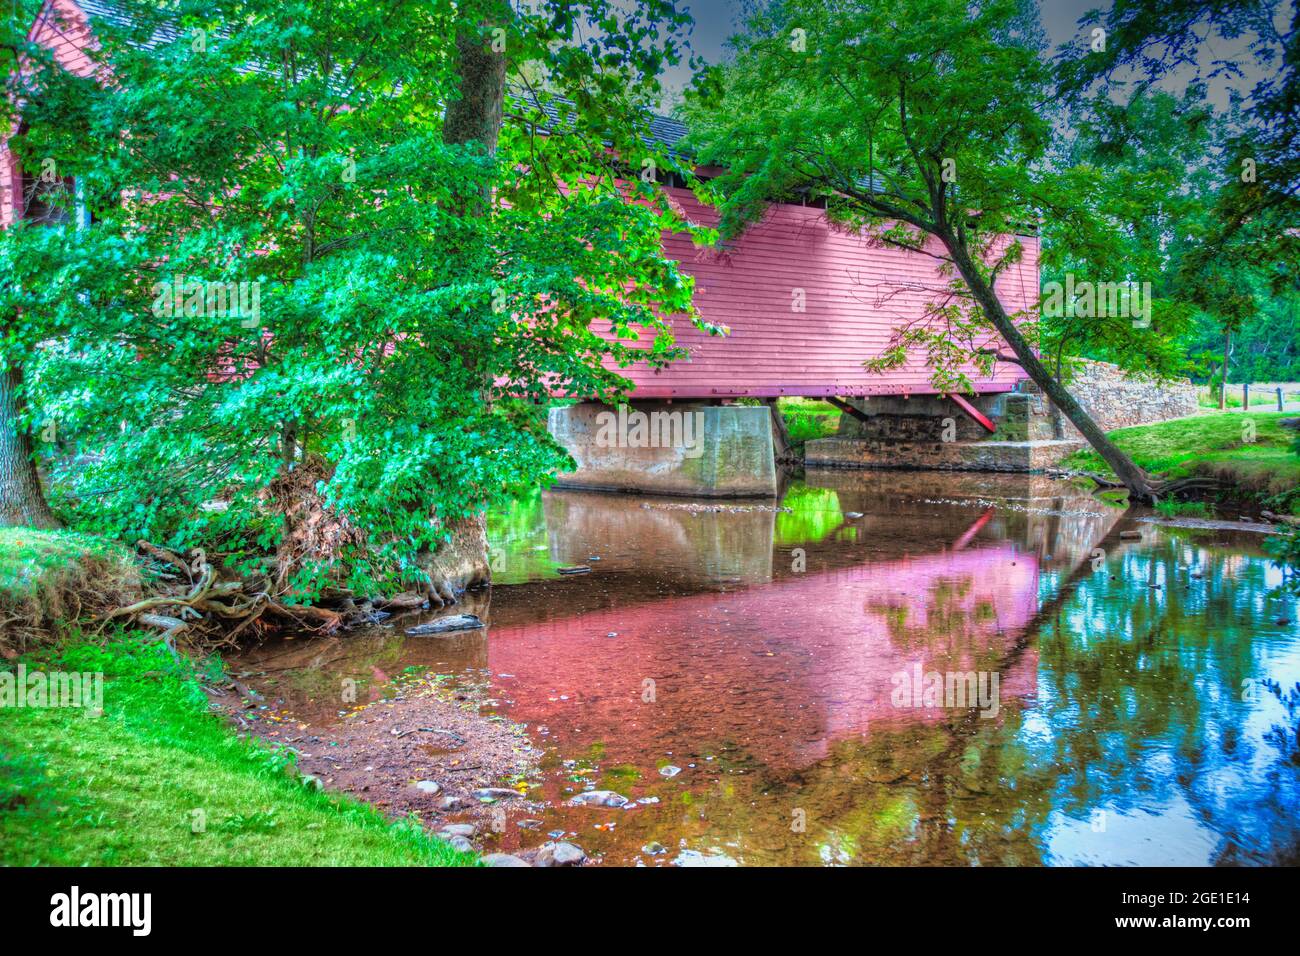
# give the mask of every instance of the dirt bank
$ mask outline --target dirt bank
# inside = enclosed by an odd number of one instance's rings
[[[329,654],[328,642],[307,639],[268,645],[243,656],[235,676],[241,690],[212,698],[237,726],[270,744],[293,751],[299,770],[317,779],[325,789],[347,793],[371,803],[394,819],[416,815],[432,833],[455,827],[446,837],[467,839],[473,848],[487,853],[518,843],[506,837],[513,828],[534,825],[539,804],[527,796],[538,778],[537,761],[541,754],[524,733],[523,727],[491,712],[497,702],[489,696],[487,674],[479,683],[408,668],[392,674],[373,666],[373,681],[363,690],[335,686],[312,688],[305,700],[303,688],[282,684],[281,677]],[[510,849],[527,860],[533,853]],[[347,642],[344,634],[329,641]]]

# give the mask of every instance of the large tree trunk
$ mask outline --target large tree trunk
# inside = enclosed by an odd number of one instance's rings
[[[965,246],[954,237],[948,236],[944,241],[961,275],[985,314],[1015,354],[1021,367],[1057,407],[1074,425],[1112,469],[1134,499],[1146,502],[1154,499],[1155,486],[1145,472],[1114,444],[1074,397],[1043,364],[1007,314],[996,294],[979,269]]]
[[[47,529],[59,528],[60,524],[45,499],[34,457],[34,444],[30,432],[22,423],[23,402],[21,369],[13,364],[0,375],[0,527],[24,526]]]
[[[456,39],[459,82],[458,97],[448,103],[444,121],[444,141],[451,145],[478,143],[489,155],[494,154],[502,127],[507,66],[504,54],[495,51],[472,21],[462,21]],[[421,554],[418,564],[429,577],[428,596],[432,606],[453,602],[466,589],[490,584],[491,576],[487,552],[485,516],[481,513],[448,523],[452,538],[435,552]],[[491,194],[485,191],[475,209],[460,209],[462,215],[490,215]],[[494,24],[504,24],[509,14],[508,7],[503,6]]]
[[[458,97],[448,103],[444,120],[444,142],[453,145],[479,143],[489,155],[495,153],[503,121],[504,95],[507,63],[504,54],[494,51],[472,24],[464,23],[456,36],[459,82]]]

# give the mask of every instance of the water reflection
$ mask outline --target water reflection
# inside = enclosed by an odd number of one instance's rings
[[[1298,862],[1298,768],[1269,734],[1289,713],[1264,680],[1291,687],[1300,676],[1300,635],[1293,601],[1271,595],[1278,578],[1255,537],[1144,525],[1065,483],[1029,477],[827,472],[790,485],[778,510],[766,505],[649,499],[576,492],[537,493],[489,523],[498,588],[475,608],[490,627],[454,638],[401,638],[399,630],[258,651],[258,665],[277,667],[290,708],[315,720],[331,719],[312,687],[351,675],[370,695],[383,695],[388,678],[406,668],[456,673],[485,682],[549,753],[541,791],[552,804],[541,831],[507,832],[501,847],[543,841],[548,830],[563,829],[605,862],[661,864],[1180,864]],[[899,699],[900,675],[997,675],[997,707],[980,709],[973,700]],[[656,801],[625,812],[567,807],[563,801],[590,785]],[[561,578],[558,567],[589,563],[592,574]]]

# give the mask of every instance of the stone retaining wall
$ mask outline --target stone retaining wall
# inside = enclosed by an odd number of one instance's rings
[[[1195,414],[1199,411],[1198,388],[1186,379],[1170,383],[1157,383],[1128,377],[1116,366],[1105,362],[1084,361],[1068,385],[1070,390],[1094,419],[1107,431],[1132,426],[1153,423]],[[1081,435],[1068,421],[1064,421],[1064,437],[1077,438]]]

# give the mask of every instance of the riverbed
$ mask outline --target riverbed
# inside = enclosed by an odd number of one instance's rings
[[[1283,575],[1262,549],[1263,536],[1226,527],[1170,527],[1105,503],[1074,484],[1040,476],[826,471],[788,482],[779,501],[709,501],[552,490],[535,492],[489,518],[494,588],[466,602],[487,626],[444,636],[405,636],[426,614],[339,637],[262,645],[229,662],[267,701],[245,716],[269,740],[283,739],[283,727],[322,752],[358,713],[379,708],[395,727],[419,724],[420,686],[502,726],[514,770],[493,785],[516,789],[522,797],[493,799],[491,825],[479,824],[472,843],[485,852],[523,852],[557,838],[580,846],[594,865],[1192,865],[1300,863],[1300,758],[1296,743],[1300,642],[1296,600],[1276,592]],[[335,747],[358,797],[385,793],[384,808],[398,816],[413,809],[433,828],[470,817],[417,801],[414,787],[430,769],[351,757]],[[574,805],[574,797],[607,790],[618,807]],[[455,733],[416,752],[447,757]],[[355,701],[340,701],[338,687],[352,687]]]

